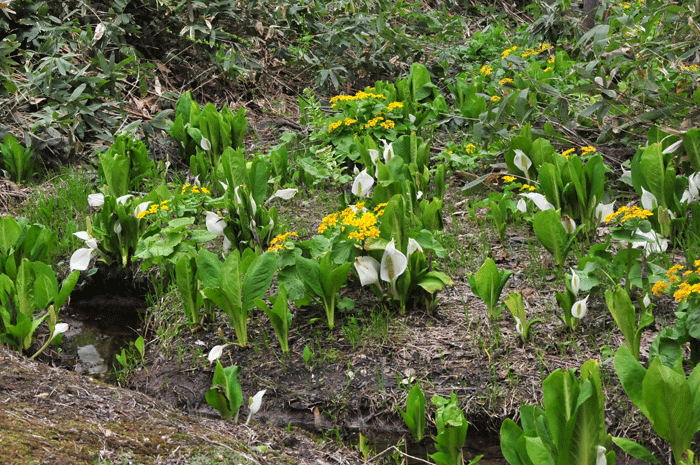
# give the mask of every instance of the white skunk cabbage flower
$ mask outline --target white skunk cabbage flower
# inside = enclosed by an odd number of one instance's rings
[[[653,253],[659,253],[664,252],[668,249],[669,240],[658,235],[653,229],[646,233],[642,232],[639,228],[635,232],[635,236],[647,239],[648,240],[636,241],[632,241],[632,248],[644,248],[646,257]]]
[[[294,188],[289,188],[287,189],[282,189],[278,190],[273,194],[271,198],[272,198],[276,197],[284,200],[288,200],[292,198],[298,193],[298,189]]]
[[[97,240],[93,238],[85,231],[81,231],[73,234],[80,239],[84,240],[87,247],[78,249],[71,255],[70,262],[70,271],[76,270],[83,271],[87,269],[89,265],[91,257],[93,251],[97,249]]]
[[[553,205],[548,201],[546,199],[544,195],[538,193],[534,193],[530,192],[531,193],[525,193],[519,194],[531,200],[532,200],[539,209],[544,211],[545,210],[555,209]]]
[[[100,193],[95,193],[97,194],[89,194],[88,197],[88,202],[89,206],[94,207],[100,207],[104,205],[104,194]]]
[[[689,183],[688,188],[684,192],[680,201],[682,203],[697,200],[700,195],[700,172],[696,172],[688,178]]]
[[[207,358],[209,362],[213,362],[220,358],[222,354],[225,347],[225,345],[215,345],[210,351]]]
[[[599,224],[605,222],[606,216],[615,213],[614,206],[614,201],[608,204],[603,204],[601,201],[596,207],[595,214],[596,220]]]
[[[652,211],[658,207],[658,200],[653,194],[642,187],[642,191],[641,202],[643,208],[647,210]]]
[[[521,170],[522,172],[527,173],[529,169],[532,165],[532,161],[529,158],[523,151],[519,149],[515,149],[515,155],[513,161],[517,168]]]
[[[206,214],[206,226],[208,231],[217,234],[217,236],[221,236],[226,226],[226,222],[215,212],[207,211]]]
[[[514,317],[516,324],[516,332],[519,336],[523,336],[524,330],[524,328],[521,321],[519,317]]]
[[[368,174],[366,169],[362,170],[355,179],[352,186],[351,192],[355,195],[361,198],[366,198],[370,195],[372,188],[374,184],[374,180],[371,175]]]
[[[384,161],[387,165],[391,159],[395,156],[393,146],[391,143],[388,143],[384,140],[383,139],[384,147],[383,155]]]
[[[519,199],[519,200],[516,205],[516,208],[522,213],[526,213],[527,211],[527,205],[524,199]]]
[[[64,333],[69,329],[69,325],[66,323],[59,323],[55,325],[54,330],[51,337],[51,340],[55,339],[58,335]]]
[[[409,256],[418,249],[420,252],[424,252],[422,248],[418,242],[413,238],[409,238],[409,239],[407,250],[408,257]]]
[[[596,460],[596,465],[607,465],[607,460],[605,456],[606,451],[605,447],[599,445],[598,447],[597,445]]]
[[[267,389],[265,389],[258,392],[252,397],[249,400],[249,413],[248,417],[246,421],[246,426],[251,419],[253,415],[257,413],[261,407],[262,403],[262,399]]]
[[[375,284],[378,285],[380,284],[379,278],[380,264],[377,260],[369,256],[355,257],[354,267],[358,274],[362,286]]]
[[[572,292],[576,295],[577,295],[580,287],[580,279],[579,277],[571,267],[571,271],[572,277],[570,283]]]
[[[127,200],[132,197],[134,196],[130,194],[126,194],[126,195],[121,196],[116,199],[117,204],[125,205]]]
[[[571,217],[567,215],[563,215],[561,218],[561,223],[567,233],[571,235],[575,232],[576,228],[577,227],[575,222]]]
[[[380,266],[380,278],[384,281],[389,283],[394,298],[398,300],[399,298],[395,285],[397,278],[407,270],[408,261],[407,257],[400,251],[396,249],[394,239],[392,239],[387,245],[382,258]]]
[[[588,295],[583,299],[579,300],[574,303],[571,309],[571,313],[574,318],[580,319],[584,318],[587,313],[587,301],[589,297]]]

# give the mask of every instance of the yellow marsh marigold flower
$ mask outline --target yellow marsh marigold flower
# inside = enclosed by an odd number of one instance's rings
[[[637,206],[633,206],[623,216],[621,221],[624,222],[631,219],[638,218],[645,219],[654,215],[651,211],[641,208]]]
[[[568,149],[563,152],[562,153],[563,156],[568,159],[571,154],[575,152],[575,148],[571,148],[569,149]]]
[[[678,272],[684,268],[682,265],[678,264],[676,264],[669,269],[666,274],[667,277],[671,277],[673,275],[677,274],[677,272]]]
[[[537,187],[526,184],[524,184],[520,189],[520,191],[522,191],[526,190],[531,191],[531,192],[536,190],[536,188]]]
[[[514,46],[502,52],[502,59],[504,59],[508,56],[513,52],[517,50],[518,46]]]
[[[486,64],[480,68],[480,73],[486,75],[484,76],[488,76],[492,73],[493,69],[490,65]]]
[[[392,129],[396,126],[395,125],[394,121],[388,119],[381,123],[380,124],[381,126],[388,130]]]
[[[504,85],[508,83],[512,83],[514,82],[513,79],[509,78],[504,78],[499,81],[499,85],[503,86]]]
[[[287,248],[286,243],[288,238],[293,237],[298,238],[298,234],[293,231],[289,231],[282,234],[279,234],[272,239],[268,251],[275,252],[279,251],[283,248]],[[291,247],[288,248],[291,249]]]
[[[598,150],[594,147],[590,146],[583,146],[585,147],[581,147],[582,154],[585,155],[589,154],[590,153],[596,152]]]
[[[660,296],[663,292],[664,294],[669,287],[669,284],[664,281],[657,281],[652,288],[652,292],[654,296]]]
[[[552,64],[555,63],[555,56],[550,56],[547,61],[548,64]]]
[[[475,145],[470,143],[465,148],[466,153],[471,154],[475,152],[476,151],[476,147]]]
[[[514,180],[516,179],[514,176],[508,175],[504,175],[506,176],[502,176],[503,181],[511,183],[510,182],[516,181]]]
[[[490,100],[493,102],[498,102],[501,98],[501,97],[497,95],[493,95],[495,96],[492,96]]]
[[[328,132],[330,133],[339,127],[344,123],[342,122],[344,121],[340,120],[333,123],[329,124]]]
[[[396,108],[403,108],[403,103],[401,102],[393,102],[389,104],[387,108],[387,111],[391,111]]]

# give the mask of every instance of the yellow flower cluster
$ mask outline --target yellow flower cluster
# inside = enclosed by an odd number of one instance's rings
[[[374,127],[378,124],[386,129],[391,129],[395,127],[394,121],[385,118],[381,116],[378,116],[368,121],[368,122],[360,128],[362,129],[366,129]]]
[[[669,287],[669,284],[664,281],[657,281],[652,288],[652,292],[654,296],[660,296],[663,292],[664,294]]]
[[[402,102],[393,102],[389,104],[387,108],[387,111],[391,111],[394,109],[399,108],[399,109],[404,107],[402,106],[404,106]]]
[[[493,102],[498,102],[501,98],[501,97],[497,95],[493,95],[495,96],[492,96],[490,100]]]
[[[207,188],[194,185],[194,186],[188,183],[188,184],[183,185],[181,192],[181,195],[184,195],[188,190],[189,189],[191,193],[195,194],[202,193],[208,195],[212,194],[211,193]]]
[[[693,65],[681,66],[681,70],[685,70],[689,71],[696,72],[700,69],[700,65],[696,64],[691,64]]]
[[[575,152],[575,148],[571,148],[569,149],[568,149],[563,152],[562,151],[562,156],[564,156],[567,160],[571,154]]]
[[[514,176],[508,175],[504,175],[506,176],[502,176],[503,181],[510,183],[511,182],[515,181],[516,178]]]
[[[554,64],[555,62],[555,56],[550,56],[547,61],[548,64]]]
[[[511,84],[514,82],[513,79],[509,78],[504,78],[499,81],[499,85],[503,86],[504,85],[508,83],[512,83]]]
[[[333,123],[329,124],[329,127],[328,132],[330,133],[336,129],[344,124],[346,125],[344,126],[350,126],[358,121],[355,119],[349,118],[345,118],[345,119],[337,121]]]
[[[638,218],[645,219],[653,215],[651,211],[635,206],[629,208],[625,206],[621,206],[616,212],[606,215],[606,223],[616,220],[618,216],[622,215],[621,224],[631,219]]]
[[[585,147],[581,147],[581,151],[583,156],[584,156],[597,151],[598,150],[594,147],[590,146],[583,146]]]
[[[386,99],[385,95],[362,91],[358,91],[355,95],[338,95],[331,98],[330,102],[334,108],[337,102],[347,101],[362,100],[369,98],[373,98]]]
[[[170,209],[167,204],[170,200],[164,200],[159,204],[155,203],[150,205],[148,209],[141,212],[137,215],[138,220],[145,217],[145,216],[156,213],[158,210],[162,210],[166,211]]]
[[[333,213],[323,218],[322,222],[318,229],[321,234],[331,227],[341,224],[341,232],[348,226],[356,228],[348,234],[348,238],[361,242],[368,238],[378,238],[380,232],[376,226],[378,217],[384,213],[384,208],[386,204],[381,204],[376,207],[373,212],[364,211],[365,202],[361,202],[355,205],[347,207],[344,211]]]
[[[536,49],[530,48],[521,54],[521,57],[525,58],[529,56],[538,54],[546,51],[550,49],[551,49],[551,45],[547,43],[543,43]]]
[[[465,149],[466,153],[470,154],[474,154],[472,153],[476,152],[476,147],[475,145],[470,143],[471,144],[466,145]]]
[[[525,184],[520,188],[520,192],[521,191],[527,190],[531,192],[536,190],[536,187],[531,185]]]
[[[514,46],[502,52],[502,59],[504,59],[512,53],[516,51],[518,47],[516,46]]]
[[[675,291],[673,295],[676,302],[680,302],[695,294],[700,294],[700,282],[697,281],[700,274],[700,260],[695,260],[694,265],[695,269],[689,269],[684,271],[684,266],[677,264],[670,268],[666,274],[668,278],[669,282],[659,281],[653,286],[652,293],[656,296],[666,292],[670,287],[669,283],[672,285],[678,283]],[[681,282],[681,274],[684,278]],[[691,284],[691,278],[695,282]]]
[[[279,234],[273,238],[267,251],[274,252],[279,252],[282,248],[286,248],[291,249],[291,247],[287,247],[286,244],[288,238],[293,237],[298,238],[298,233],[291,231]]]
[[[493,69],[491,66],[486,64],[487,65],[483,65],[480,69],[480,73],[486,75],[484,76],[488,76],[492,73]]]

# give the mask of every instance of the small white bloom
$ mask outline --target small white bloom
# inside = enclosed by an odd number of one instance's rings
[[[52,334],[51,339],[53,339],[56,337],[60,334],[64,333],[69,329],[69,325],[66,323],[59,323],[55,325],[54,330]]]
[[[92,253],[92,249],[88,248],[80,248],[75,251],[71,256],[70,261],[70,268],[71,272],[75,270],[83,271],[87,269],[89,265]]]
[[[368,149],[371,161],[376,164],[376,162],[379,157],[379,151],[375,149]]]
[[[147,210],[149,206],[151,203],[151,201],[145,201],[147,202],[143,202],[136,206],[136,207],[134,211],[135,216],[137,216],[141,213]]]
[[[207,138],[203,136],[200,142],[200,145],[203,150],[207,151],[211,149],[211,143]]]
[[[356,257],[354,266],[358,274],[362,286],[374,284],[379,284],[379,277],[380,263],[372,257],[368,256],[362,256],[360,257]]]
[[[605,222],[606,216],[615,212],[614,207],[614,201],[608,204],[599,203],[596,208],[595,213],[596,220],[599,224]]]
[[[653,229],[646,233],[642,232],[639,228],[635,232],[635,236],[642,238],[647,240],[636,241],[632,242],[632,248],[644,248],[646,257],[647,256],[653,253],[659,253],[664,252],[668,249],[669,240],[658,235]]]
[[[73,233],[75,236],[84,241],[87,241],[91,238],[87,231],[81,231]]]
[[[374,184],[374,179],[369,175],[366,170],[361,171],[355,179],[352,186],[351,192],[355,195],[361,198],[369,197],[372,188]]]
[[[587,313],[587,301],[590,296],[586,296],[585,298],[577,301],[572,305],[571,312],[572,316],[578,319],[582,319]]]
[[[226,226],[226,223],[216,212],[206,211],[206,226],[208,231],[217,234],[217,236],[221,236]]]
[[[516,326],[516,333],[520,336],[522,336],[524,333],[524,328],[521,321],[519,317],[513,317],[515,318]]]
[[[538,193],[534,193],[530,192],[531,193],[524,193],[520,194],[520,195],[530,199],[534,202],[537,207],[541,210],[555,210],[554,206],[548,201],[546,199],[544,195]]]
[[[516,205],[516,208],[522,213],[526,213],[527,211],[527,205],[524,199],[519,199],[519,200]]]
[[[571,289],[574,294],[577,295],[580,287],[580,279],[572,267],[571,272],[572,276],[570,284],[571,284]]]
[[[606,451],[605,447],[599,445],[597,448],[596,461],[596,465],[607,465],[607,460],[605,456]]]
[[[98,194],[92,194],[88,195],[88,202],[89,206],[94,207],[99,207],[103,206],[104,202],[104,195],[100,193],[96,193]]]
[[[218,359],[222,355],[224,347],[226,346],[223,345],[215,345],[210,351],[208,355],[208,360],[209,362],[213,362]]]
[[[641,202],[643,208],[647,210],[652,211],[658,207],[658,201],[653,194],[642,187],[642,191]]]
[[[409,257],[414,251],[418,250],[421,252],[424,252],[422,248],[418,242],[413,238],[409,238],[409,240],[407,248],[407,253]]]
[[[576,228],[576,224],[574,220],[569,216],[564,214],[561,218],[561,223],[567,233],[568,234],[572,234],[575,232]]]
[[[423,193],[422,191],[417,191],[416,198],[418,200],[422,199]]]
[[[118,235],[120,235],[122,231],[122,227],[120,221],[116,221],[113,228],[114,232]]]
[[[384,162],[387,163],[395,156],[393,146],[391,143],[387,143],[386,141],[383,141],[384,145],[384,149],[383,154]]]
[[[386,246],[380,265],[380,278],[384,281],[390,283],[390,285],[393,297],[398,300],[400,298],[395,286],[397,278],[407,270],[408,261],[407,257],[395,247],[394,238]]]
[[[513,161],[517,168],[521,170],[522,172],[526,173],[532,165],[532,162],[523,151],[519,149],[515,149],[515,155]]]
[[[121,196],[116,199],[116,203],[118,204],[125,205],[127,200],[132,197],[134,196],[130,194],[126,194],[126,195]]]
[[[249,414],[247,419],[246,424],[248,424],[253,415],[257,413],[261,407],[262,403],[262,399],[266,391],[265,389],[255,394],[256,395],[249,399]]]
[[[288,200],[292,198],[298,193],[298,189],[294,188],[287,188],[289,189],[284,189],[278,190],[274,193],[272,197],[275,197],[280,198],[284,200]]]
[[[646,293],[643,299],[643,304],[645,308],[648,308],[651,303],[651,300],[648,293]]]
[[[623,168],[622,170],[622,174],[619,179],[620,179],[620,181],[630,186],[633,186],[632,176],[631,175],[631,171]]]

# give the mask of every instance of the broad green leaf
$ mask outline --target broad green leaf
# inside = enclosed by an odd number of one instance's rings
[[[12,217],[7,216],[0,219],[0,252],[3,255],[7,255],[11,247],[13,247],[17,242],[21,233],[21,227]]]
[[[700,130],[696,129],[689,129],[682,137],[684,149],[692,167],[695,172],[700,172]]]
[[[642,388],[642,384],[646,374],[646,370],[634,357],[626,346],[621,346],[618,350],[615,356],[614,363],[615,370],[625,391],[634,404],[640,409],[645,416],[649,417],[648,411],[645,405]]]
[[[222,286],[222,263],[217,255],[203,248],[198,254],[196,260],[196,267],[197,279],[202,283],[205,288]]]
[[[533,220],[533,227],[536,237],[542,244],[553,256],[557,266],[563,266],[565,261],[568,249],[567,243],[568,241],[568,236],[561,222],[561,215],[555,210],[544,210],[536,213]]]
[[[639,347],[636,338],[636,327],[635,308],[631,301],[629,294],[621,285],[617,284],[614,290],[605,290],[605,299],[608,307],[618,327],[621,331],[632,354],[635,358],[639,358]]]
[[[16,299],[17,305],[17,312],[30,320],[33,316],[35,308],[35,301],[33,285],[34,277],[32,270],[31,262],[25,258],[23,258],[17,272],[16,283],[15,281],[17,295]]]
[[[665,181],[666,168],[660,144],[656,143],[649,146],[642,152],[639,163],[639,167],[648,189],[656,198],[660,205],[665,206]]]
[[[248,268],[245,274],[242,284],[243,295],[242,304],[243,309],[247,312],[254,307],[255,298],[262,298],[268,291],[272,282],[276,269],[277,256],[274,253],[266,252],[254,260]]]
[[[524,432],[515,422],[508,418],[503,421],[500,430],[500,446],[503,456],[510,465],[525,465],[525,461],[524,463],[520,456],[528,454],[526,450],[521,450],[518,446],[520,438],[523,437]]]
[[[643,446],[631,440],[620,437],[613,437],[612,441],[626,453],[631,456],[648,463],[656,464],[660,465],[660,462]]]

